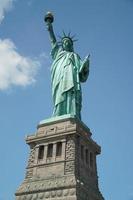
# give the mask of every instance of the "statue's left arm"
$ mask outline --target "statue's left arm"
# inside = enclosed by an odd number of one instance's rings
[[[79,71],[79,77],[81,82],[85,82],[87,79],[89,75],[89,59],[90,55],[86,57],[82,63]]]

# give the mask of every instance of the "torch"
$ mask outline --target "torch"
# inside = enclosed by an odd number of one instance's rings
[[[44,18],[44,22],[45,21],[47,25],[53,23],[54,19],[54,17],[52,13],[51,12],[47,12],[47,13]]]

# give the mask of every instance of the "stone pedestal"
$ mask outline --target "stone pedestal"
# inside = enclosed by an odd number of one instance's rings
[[[73,117],[69,116],[65,116],[63,117],[59,117],[41,122],[37,128],[37,132],[33,135],[27,136],[26,142],[30,147],[30,153],[29,158],[28,165],[26,169],[26,174],[24,182],[20,186],[16,192],[16,200],[79,200],[104,200],[99,190],[98,185],[97,168],[96,161],[96,157],[100,152],[100,146],[93,141],[91,137],[91,133],[89,129],[84,123]]]

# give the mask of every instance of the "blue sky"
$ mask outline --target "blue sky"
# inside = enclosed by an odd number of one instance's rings
[[[26,135],[35,132],[37,124],[43,119],[50,118],[52,111],[52,104],[50,80],[50,70],[51,58],[49,54],[51,49],[46,28],[43,21],[44,15],[47,11],[52,11],[55,16],[54,28],[56,35],[61,35],[63,29],[68,33],[70,29],[74,35],[75,33],[78,40],[75,44],[75,51],[83,58],[90,52],[91,56],[90,75],[88,81],[84,84],[82,84],[83,96],[82,120],[86,123],[93,133],[93,137],[102,148],[102,152],[97,161],[99,178],[99,186],[102,193],[106,200],[133,200],[133,147],[132,149],[133,131],[132,119],[133,117],[133,80],[132,76],[133,72],[133,0],[127,0],[54,0],[38,0],[0,0],[0,114],[0,128],[1,135],[0,156],[1,160],[0,165],[0,200],[13,200],[15,191],[24,178],[29,149],[24,140]]]

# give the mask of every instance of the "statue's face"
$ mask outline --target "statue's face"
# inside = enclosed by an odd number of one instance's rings
[[[73,51],[73,43],[72,42],[69,38],[65,38],[64,40],[63,38],[62,45],[63,49],[67,51]]]

